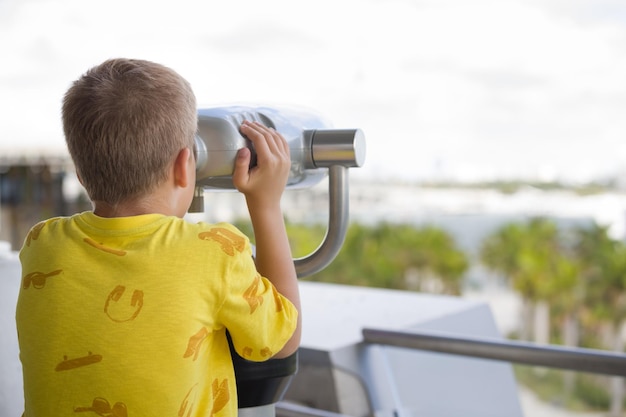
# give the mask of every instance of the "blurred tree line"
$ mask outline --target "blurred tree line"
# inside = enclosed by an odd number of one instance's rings
[[[465,253],[458,247],[453,237],[443,229],[432,226],[418,228],[407,225],[381,223],[371,226],[353,223],[349,228],[341,251],[332,263],[323,270],[306,279],[315,281],[405,290],[413,290],[454,295],[461,295],[464,274],[469,267],[469,260]],[[303,257],[314,251],[323,239],[325,229],[321,226],[306,226],[288,223],[287,227],[294,258]],[[239,221],[236,225],[249,236],[253,235],[249,223]]]
[[[457,245],[453,236],[443,229],[434,226],[382,223],[371,225],[351,223],[342,249],[335,260],[324,270],[306,279],[316,281],[456,295],[462,295],[464,276],[472,262],[478,262],[505,281],[512,290],[518,293],[523,302],[521,327],[516,337],[529,341],[623,351],[626,325],[626,244],[610,236],[607,228],[596,224],[559,229],[554,221],[546,218],[535,218],[503,225],[485,238],[478,249],[478,259],[474,260]],[[567,401],[571,396],[582,397],[591,406],[605,409],[610,407],[612,416],[621,415],[624,388],[622,378],[563,372],[560,400]],[[325,227],[288,224],[288,232],[295,257],[305,256],[313,251],[323,239]],[[252,233],[249,223],[241,222],[236,224],[250,237]]]

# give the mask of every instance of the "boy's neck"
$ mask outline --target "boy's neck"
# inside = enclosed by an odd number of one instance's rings
[[[106,218],[123,217],[128,217],[149,214],[153,214],[174,215],[171,209],[161,201],[152,199],[141,199],[132,201],[119,203],[114,205],[101,201],[93,201],[93,211],[97,216]]]

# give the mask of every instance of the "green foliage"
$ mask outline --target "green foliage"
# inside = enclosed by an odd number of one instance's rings
[[[615,328],[626,318],[626,246],[623,242],[615,240],[609,237],[606,227],[595,225],[593,227],[579,230],[577,236],[577,243],[574,250],[581,264],[581,274],[586,284],[586,299],[592,316],[596,319],[610,321]]]
[[[566,252],[558,230],[554,222],[541,218],[536,218],[524,223],[509,223],[485,239],[480,250],[480,258],[485,266],[509,278],[513,287],[524,297],[534,302],[541,300],[548,300],[553,301],[557,295],[563,301],[571,303],[575,301],[563,299],[563,295],[568,293],[577,285],[578,267],[576,261]]]
[[[457,295],[461,293],[463,277],[469,266],[469,262],[465,253],[458,248],[452,236],[444,230],[433,226],[417,227],[412,225],[383,223],[372,226],[354,223],[349,226],[341,252],[328,267],[308,279],[318,281],[364,286],[399,289],[420,289],[424,281],[435,282],[439,292]],[[317,225],[300,225],[288,223],[287,229],[292,251],[294,257],[303,257],[313,252],[323,240],[325,232],[324,227]],[[250,223],[246,221],[235,222],[237,227],[249,236],[253,237]]]
[[[522,384],[532,389],[537,396],[544,401],[550,403],[560,404],[570,410],[585,411],[607,410],[610,403],[610,396],[606,388],[608,384],[609,378],[590,374],[580,373],[574,373],[574,384],[572,396],[565,391],[563,382],[564,371],[557,369],[532,367],[524,365],[515,365],[514,369],[517,380]]]
[[[574,389],[574,396],[591,409],[596,410],[607,410],[610,405],[610,395],[606,387],[608,384],[608,377],[606,384],[600,384],[597,379],[588,375],[578,375]]]
[[[457,246],[453,238],[444,230],[432,226],[420,227],[403,224],[381,223],[373,226],[353,224],[349,227],[343,247],[336,259],[324,270],[310,278],[317,281],[336,282],[347,284],[399,289],[420,289],[420,281],[436,280],[441,293],[460,294],[462,286],[462,278],[469,265],[467,257]]]
[[[320,225],[300,225],[287,222],[286,226],[293,257],[296,258],[303,257],[311,253],[321,244],[326,230]],[[241,220],[234,222],[234,225],[251,239],[254,244],[254,235],[252,226],[249,220]]]
[[[509,278],[511,284],[524,298],[533,302],[547,299],[552,305],[552,310],[561,314],[576,313],[585,325],[592,326],[598,322],[610,322],[615,329],[626,319],[626,244],[610,237],[607,228],[596,224],[577,228],[568,234],[557,229],[554,223],[546,219],[536,218],[525,223],[519,222],[506,224],[484,240],[480,250],[480,259],[485,266]]]
[[[602,330],[611,329],[614,337],[626,318],[626,244],[610,237],[607,228],[594,224],[590,227],[578,228],[569,232],[559,231],[548,220],[534,219],[528,222],[507,224],[486,238],[481,248],[480,257],[485,266],[509,278],[511,284],[524,298],[532,303],[544,299],[551,304],[552,322],[550,328],[556,330],[569,319],[576,318],[581,336],[577,343],[587,347],[614,348],[614,346],[598,345],[602,339]],[[574,399],[588,409],[606,409],[610,402],[610,395],[605,384],[598,383],[598,379],[577,375],[572,391],[554,392],[559,387],[565,387],[564,382],[546,379],[538,380],[531,375],[526,375],[524,382],[543,398],[553,402],[553,395],[559,394],[560,398],[568,401]],[[565,330],[557,337],[551,340],[564,340]],[[552,378],[554,373],[546,373]]]

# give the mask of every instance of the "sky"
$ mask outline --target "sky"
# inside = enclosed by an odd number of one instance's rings
[[[587,181],[626,173],[626,4],[620,0],[273,0],[179,0],[175,2],[155,0],[0,0],[0,154],[66,153],[60,122],[60,101],[69,84],[89,68],[111,57],[145,58],[170,66],[191,82],[201,107],[239,103],[304,107],[324,115],[338,128],[360,128],[365,132],[367,151],[366,165],[350,174],[369,179],[432,180],[456,180],[525,179]]]

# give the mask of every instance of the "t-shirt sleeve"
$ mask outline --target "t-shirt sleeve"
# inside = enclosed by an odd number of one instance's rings
[[[298,311],[289,300],[279,293],[269,280],[258,273],[252,257],[250,245],[246,238],[246,249],[233,254],[228,276],[224,277],[225,290],[223,303],[219,311],[219,319],[227,328],[231,336],[234,347],[238,354],[247,360],[256,361],[265,361],[281,350],[296,329]]]

